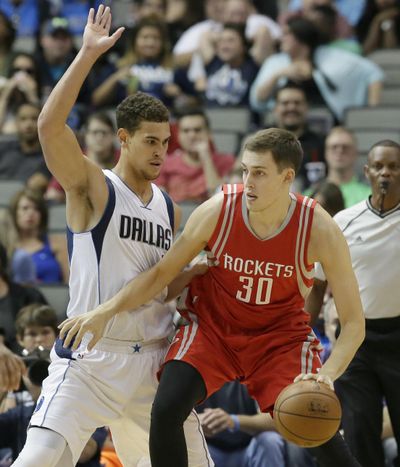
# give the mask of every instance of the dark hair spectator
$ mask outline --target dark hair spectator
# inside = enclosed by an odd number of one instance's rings
[[[117,70],[108,77],[93,93],[92,102],[97,107],[116,103],[128,95],[133,94],[139,90],[152,95],[160,99],[166,104],[171,105],[174,98],[180,94],[180,89],[175,82],[173,63],[169,45],[168,30],[165,22],[156,16],[148,16],[143,18],[135,25],[124,56],[118,61]]]
[[[253,109],[260,112],[270,109],[274,106],[273,95],[276,89],[291,80],[302,84],[306,91],[307,98],[311,106],[326,106],[339,122],[343,119],[345,108],[352,106],[377,105],[380,101],[380,96],[384,75],[381,69],[370,60],[346,51],[331,47],[325,44],[326,38],[322,37],[318,29],[313,22],[304,18],[292,18],[284,28],[281,44],[281,53],[272,55],[263,64],[251,90],[250,101]]]
[[[315,186],[310,196],[318,201],[321,205],[332,217],[345,208],[344,199],[340,188],[335,184],[327,181],[323,181],[316,186]]]
[[[38,105],[40,104],[41,92],[39,72],[34,56],[25,52],[15,52],[12,55],[9,65],[7,80],[0,84],[0,133],[16,133],[15,117],[17,108],[22,104],[27,103]]]
[[[363,14],[358,23],[356,29],[356,33],[359,40],[362,45],[365,54],[368,54],[377,49],[395,48],[400,46],[400,2],[397,0],[367,0],[367,4]]]
[[[13,25],[11,21],[4,12],[0,10],[0,77],[8,75],[9,64],[11,57],[11,53],[13,45],[15,38],[16,32]]]
[[[26,251],[29,253],[35,265],[37,283],[54,283],[67,282],[68,279],[69,269],[66,242],[63,235],[53,234],[49,235],[48,230],[48,209],[46,203],[41,194],[31,190],[25,189],[15,195],[11,202],[10,209],[12,219],[18,234],[15,251],[13,256],[13,260],[19,249]],[[13,274],[18,273],[15,269],[16,265],[12,264],[12,270]]]

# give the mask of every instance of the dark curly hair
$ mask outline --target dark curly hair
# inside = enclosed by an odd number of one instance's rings
[[[116,117],[117,127],[126,129],[132,135],[140,126],[142,122],[169,122],[169,112],[165,105],[158,99],[143,92],[136,92],[136,93],[127,97],[117,106],[116,113]]]

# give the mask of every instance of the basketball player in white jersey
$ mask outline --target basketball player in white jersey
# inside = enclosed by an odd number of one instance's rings
[[[73,62],[48,98],[39,119],[39,134],[48,167],[66,191],[69,254],[71,267],[70,284],[70,300],[67,313],[70,317],[84,313],[110,298],[132,278],[156,264],[171,246],[175,224],[179,221],[170,198],[150,182],[158,177],[166,152],[170,134],[168,110],[159,100],[141,93],[128,97],[117,108],[118,137],[121,144],[121,157],[113,171],[103,171],[83,155],[74,134],[65,122],[84,81],[96,59],[113,45],[123,32],[123,27],[110,36],[111,10],[101,5],[96,14],[91,8],[83,37],[83,45]],[[126,312],[112,321],[96,350],[89,352],[84,344],[75,352],[64,348],[59,339],[52,351],[52,362],[28,430],[27,441],[14,465],[26,467],[74,466],[83,448],[96,427],[107,425],[111,430],[116,451],[124,466],[149,466],[148,439],[151,406],[157,387],[156,373],[165,355],[168,345],[167,336],[172,332],[172,315],[165,300],[174,295],[174,287],[184,286],[198,268],[181,275],[178,281],[134,313]],[[191,449],[191,465],[200,467],[213,465],[194,411],[186,425],[186,437]]]

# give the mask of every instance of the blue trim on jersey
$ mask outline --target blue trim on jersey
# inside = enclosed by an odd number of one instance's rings
[[[116,200],[115,190],[113,185],[110,179],[107,177],[105,178],[109,191],[109,195],[107,205],[105,209],[104,213],[99,223],[91,230],[92,239],[96,253],[97,258],[97,262],[99,265],[103,243],[106,231],[110,221],[115,208]]]
[[[72,346],[75,339],[73,338],[69,347],[65,348],[63,347],[64,339],[56,338],[55,344],[54,345],[54,349],[58,357],[72,360],[76,360],[76,359],[72,357],[72,353],[71,346]]]
[[[72,231],[70,230],[68,226],[67,226],[66,230],[67,240],[67,247],[68,251],[69,263],[71,263],[72,256],[73,252],[73,241],[74,235]]]
[[[168,213],[170,225],[172,230],[172,233],[174,233],[174,222],[175,224],[174,217],[174,206],[172,200],[168,194],[165,191],[161,190],[161,192],[163,195],[165,199],[167,206]]]

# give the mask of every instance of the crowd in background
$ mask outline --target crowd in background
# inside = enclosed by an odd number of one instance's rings
[[[155,183],[167,191],[175,202],[195,206],[214,194],[222,184],[240,182],[239,156],[241,139],[257,129],[272,126],[293,131],[303,146],[304,159],[292,190],[316,197],[331,215],[369,197],[370,189],[361,172],[356,136],[345,125],[346,109],[380,105],[385,72],[367,56],[376,50],[400,48],[400,2],[396,0],[148,0],[101,2],[97,0],[0,0],[0,182],[17,181],[22,187],[9,202],[0,201],[0,341],[19,354],[27,355],[39,347],[50,350],[56,335],[58,317],[35,286],[43,284],[67,284],[69,274],[67,245],[65,235],[49,230],[49,209],[66,201],[63,189],[46,167],[37,131],[40,110],[50,92],[74,58],[81,39],[89,8],[103,3],[111,5],[114,15],[113,30],[122,25],[127,28],[118,44],[98,61],[85,83],[67,122],[79,137],[85,155],[105,169],[113,167],[119,156],[113,110],[122,99],[139,90],[157,97],[171,109],[171,141],[161,174]],[[258,424],[257,409],[242,389],[233,386],[226,389],[205,408],[204,428],[217,459],[221,451],[247,450],[247,464],[229,461],[229,465],[270,466],[312,466],[312,458],[301,459],[295,447],[285,444],[276,433],[260,436],[266,430]],[[0,466],[9,465],[24,443],[24,432],[38,395],[36,384],[27,377],[21,390],[0,396]],[[218,147],[209,114],[214,109],[225,109],[230,112],[248,110],[248,126],[237,133],[237,146],[230,152]],[[93,433],[79,465],[118,465],[112,454],[112,443],[105,428]],[[216,409],[257,418],[239,421],[248,428],[246,436],[237,436],[239,424],[221,429],[222,437],[206,430]],[[322,323],[317,323],[315,329],[324,345],[325,357],[330,353],[331,343]],[[311,124],[310,113],[315,108],[324,110],[324,119],[317,125]],[[1,431],[6,426],[14,426],[16,438],[11,442]],[[388,467],[394,455],[391,444],[388,449]],[[390,439],[390,421],[385,436]]]

